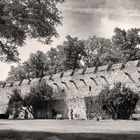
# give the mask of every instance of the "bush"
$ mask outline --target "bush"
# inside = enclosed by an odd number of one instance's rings
[[[24,97],[24,105],[33,116],[36,120],[37,118],[40,119],[42,118],[38,118],[37,114],[35,113],[42,109],[44,108],[42,107],[47,107],[48,102],[53,100],[53,90],[50,86],[46,85],[45,85],[41,84],[43,85],[38,85],[34,87],[31,87],[29,94]]]
[[[13,116],[12,118],[14,119],[19,117],[19,115],[23,109],[24,106],[26,109],[25,111],[31,114],[35,119],[39,117],[36,114],[36,112],[41,110],[44,106],[47,107],[47,104],[48,102],[53,100],[53,90],[50,86],[46,85],[38,85],[36,86],[31,88],[29,94],[28,94],[24,97],[21,96],[21,90],[19,89],[15,89],[13,90],[13,94],[11,96],[8,104],[7,113],[8,115],[12,115]],[[25,116],[27,117],[27,113]],[[39,119],[41,119],[40,117]]]
[[[15,89],[14,88],[13,93],[10,98],[8,105],[7,111],[6,114],[11,115],[13,115],[13,119],[19,118],[18,117],[23,106],[23,100],[21,96],[21,91],[19,89]]]
[[[106,112],[101,109],[100,108],[99,104],[98,103],[97,96],[88,96],[90,97],[85,97],[86,111],[88,120],[89,119],[93,119],[97,117],[98,116],[102,116],[102,118],[109,118],[109,116],[105,113]]]
[[[132,114],[133,113],[137,103],[139,99],[139,98],[138,94],[133,91],[129,88],[125,86],[122,86],[118,84],[115,84],[113,89],[109,89],[109,87],[105,87],[97,97],[96,99],[101,109],[104,111],[110,116],[114,119],[129,119]]]

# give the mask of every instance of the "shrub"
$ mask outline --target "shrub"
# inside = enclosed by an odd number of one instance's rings
[[[38,85],[34,87],[31,87],[29,94],[24,97],[24,105],[33,116],[34,118],[38,118],[37,114],[36,116],[36,111],[34,110],[39,109],[40,109],[44,107],[45,106],[47,106],[47,103],[52,100],[53,100],[53,90],[50,86],[46,85]]]
[[[53,90],[50,86],[46,85],[38,85],[34,87],[31,87],[29,94],[28,94],[23,98],[21,95],[21,90],[19,89],[15,89],[14,88],[13,93],[10,98],[8,105],[7,112],[9,115],[13,115],[13,119],[18,118],[18,117],[21,112],[21,111],[23,108],[24,107],[28,110],[29,114],[30,112],[34,118],[38,118],[37,114],[36,116],[36,111],[34,110],[39,109],[40,109],[44,107],[45,105],[46,107],[48,102],[53,100]]]
[[[109,118],[109,117],[105,112],[105,111],[101,109],[99,103],[98,105],[98,100],[97,96],[88,96],[90,97],[85,97],[86,111],[88,120],[89,119],[93,119],[97,117],[98,116],[102,116],[102,118]]]
[[[129,88],[125,86],[119,86],[119,84],[115,84],[113,89],[109,89],[109,87],[105,87],[97,97],[96,99],[101,109],[106,112],[106,114],[110,115],[113,119],[129,119],[131,114],[133,113],[137,103],[139,99],[139,98],[138,94],[133,91]]]
[[[9,115],[13,115],[14,120],[16,118],[18,118],[20,112],[23,106],[23,100],[21,96],[21,91],[19,89],[15,89],[12,91],[13,93],[10,98],[8,105],[7,112],[5,112]]]

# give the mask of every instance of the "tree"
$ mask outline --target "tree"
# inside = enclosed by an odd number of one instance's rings
[[[49,66],[46,55],[41,51],[37,51],[36,53],[31,53],[29,59],[28,58],[28,63],[30,67],[32,73],[32,77],[35,78],[43,78],[41,77],[45,76],[45,71],[46,73],[49,69]]]
[[[59,51],[59,56],[63,61],[64,69],[71,69],[75,70],[76,68],[80,68],[80,62],[82,59],[86,54],[84,50],[85,50],[85,47],[83,41],[79,40],[77,39],[79,38],[73,38],[70,36],[65,37],[67,38],[67,41],[64,41],[63,45],[62,45],[58,47]]]
[[[13,115],[13,119],[18,118],[19,115],[23,106],[23,100],[21,96],[21,91],[19,89],[15,89],[14,88],[13,93],[10,98],[8,105],[7,111],[8,115]]]
[[[5,81],[0,80],[0,85],[2,85],[6,82]]]
[[[5,80],[11,82],[16,81],[21,81],[25,79],[31,80],[33,78],[41,78],[46,75],[47,72],[48,74],[49,66],[48,60],[46,56],[43,52],[39,51],[35,52],[37,53],[31,53],[31,54],[28,60],[23,62],[23,63],[18,65],[17,67],[11,66],[11,70],[9,71],[7,80]]]
[[[6,81],[10,82],[17,81],[21,81],[25,79],[27,79],[27,77],[24,69],[25,67],[24,68],[22,64],[19,64],[17,67],[11,66],[11,68],[9,72],[8,71],[8,76],[6,80]]]
[[[52,74],[53,74],[64,71],[65,70],[69,69],[65,64],[67,57],[66,58],[66,53],[64,47],[65,49],[65,45],[59,45],[55,48],[52,48],[46,53],[48,62],[49,62],[49,73]]]
[[[60,53],[58,48],[51,48],[46,54],[47,60],[49,67],[49,73],[47,74],[51,74],[54,73],[52,74],[59,72],[59,69],[61,69],[59,64],[60,64],[62,60],[59,59],[59,57]]]
[[[85,55],[86,55],[85,50],[84,44],[83,41],[79,40],[75,36],[75,38],[70,37],[72,36],[66,36],[67,40],[63,42],[63,44],[62,45],[58,45],[56,48],[52,48],[46,53],[48,62],[49,62],[49,67],[50,73],[55,73],[60,72],[64,70],[68,70],[71,69],[76,70],[74,69],[79,68],[81,67],[80,62]]]
[[[134,28],[130,29],[126,31],[119,28],[115,28],[114,33],[116,34],[112,37],[112,41],[115,47],[115,49],[117,53],[120,58],[119,62],[126,62],[128,61],[140,59],[140,50],[138,46],[140,43],[140,34],[139,36],[140,29]]]
[[[90,37],[86,40],[84,40],[85,48],[86,55],[84,59],[85,65],[88,67],[96,67],[102,65],[111,64],[109,63],[114,63],[118,62],[118,60],[115,53],[114,53],[113,49],[113,45],[110,39],[101,38],[96,36],[92,36],[94,37]]]
[[[33,71],[32,73],[32,67],[29,63],[28,61],[24,61],[22,64],[22,66],[24,70],[25,75],[24,79],[32,80],[30,79],[33,78],[33,73],[32,75]]]
[[[24,105],[33,116],[36,120],[38,118],[37,114],[38,110],[44,107],[45,105],[45,108],[48,104],[48,101],[53,100],[53,90],[50,86],[41,84],[31,88],[29,94],[24,97]],[[37,112],[36,110],[37,108]]]
[[[65,1],[63,0],[14,0],[8,1],[10,0],[1,0],[0,3],[0,53],[0,57],[1,61],[18,61],[18,52],[17,47],[19,46],[23,46],[27,37],[28,37],[40,40],[39,41],[47,44],[51,42],[51,38],[53,37],[57,37],[58,35],[56,28],[57,25],[61,24],[61,20],[62,18],[58,9],[56,5],[59,3],[63,3]]]
[[[104,88],[97,97],[96,101],[97,100],[100,107],[103,110],[114,119],[129,119],[131,114],[133,113],[136,105],[139,99],[139,95],[133,91],[129,88],[124,86],[120,86],[120,84],[118,83],[116,84],[115,84],[113,89],[109,89],[109,87]]]
[[[21,95],[21,90],[19,89],[14,89],[9,101],[7,111],[8,115],[13,115],[13,118],[18,118],[21,111],[22,111],[23,107],[25,107],[28,111],[34,118],[35,119],[39,118],[38,117],[37,112],[42,109],[44,106],[47,107],[49,101],[55,100],[53,98],[53,90],[50,86],[42,84],[39,85],[38,85],[34,87],[30,88],[30,92],[24,96]],[[37,111],[36,110],[37,108]]]

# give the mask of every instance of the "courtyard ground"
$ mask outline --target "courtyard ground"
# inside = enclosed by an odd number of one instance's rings
[[[96,121],[73,120],[69,121],[70,120],[0,120],[0,140],[52,140],[85,140],[83,139],[91,140],[95,139],[96,140],[138,140],[140,139],[140,121],[123,121],[103,120],[98,122]]]

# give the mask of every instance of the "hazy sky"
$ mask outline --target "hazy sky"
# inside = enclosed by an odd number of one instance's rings
[[[54,40],[53,44],[48,46],[37,42],[34,40],[27,41],[26,46],[23,47],[19,49],[20,54],[20,58],[24,61],[28,58],[30,53],[35,52],[38,50],[45,52],[52,46],[53,47],[62,43],[67,35],[75,36],[80,38],[81,39],[85,39],[89,37],[89,36],[93,36],[95,35],[104,37],[109,38],[113,35],[113,31],[115,27],[119,27],[124,29],[128,29],[134,27],[140,27],[140,0],[65,0],[66,2],[62,5],[59,6],[59,7],[63,14],[63,24],[62,26],[57,28],[58,32],[60,36],[59,38]],[[10,64],[0,63],[0,80],[4,80],[7,76],[8,71],[10,70]]]

